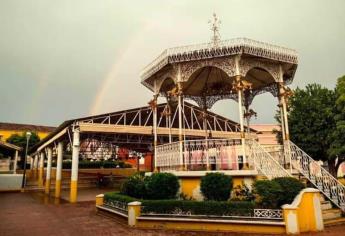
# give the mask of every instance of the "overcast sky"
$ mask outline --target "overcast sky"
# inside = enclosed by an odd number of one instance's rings
[[[345,74],[345,1],[287,0],[246,1],[242,0],[208,1],[144,1],[48,0],[0,0],[0,122],[10,122],[49,125],[58,125],[67,119],[143,106],[152,98],[152,93],[140,84],[140,70],[166,48],[182,45],[206,42],[210,40],[211,33],[208,21],[215,11],[222,21],[220,31],[222,39],[245,37],[293,48],[299,52],[299,65],[292,87],[301,86],[315,82],[334,89],[337,78]],[[277,100],[267,93],[254,99],[253,108],[259,113],[255,123],[272,123]],[[229,100],[216,103],[212,110],[238,121],[237,104]]]

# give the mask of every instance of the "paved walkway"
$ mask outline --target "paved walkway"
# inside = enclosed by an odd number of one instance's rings
[[[174,231],[146,230],[141,230],[129,228],[123,220],[117,219],[109,218],[96,214],[95,210],[94,203],[90,202],[84,202],[76,204],[69,204],[66,200],[56,204],[53,198],[44,198],[44,194],[30,193],[0,193],[0,236],[7,236],[33,235],[38,236],[43,235],[47,236],[54,235],[60,236],[69,235],[115,235],[156,236],[170,235],[175,236],[185,236],[204,235],[208,236],[215,235],[247,235],[249,234],[217,233],[186,232]],[[345,226],[336,226],[332,228],[327,228],[324,232],[316,234],[304,234],[307,235],[344,235],[345,230]]]

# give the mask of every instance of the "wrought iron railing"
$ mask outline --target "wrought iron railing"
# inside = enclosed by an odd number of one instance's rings
[[[241,140],[239,139],[209,139],[207,140],[188,140],[184,142],[184,164],[187,170],[197,170],[204,167],[210,166],[210,169],[221,170],[238,170],[240,164],[244,164],[242,160],[239,160]]]
[[[107,207],[108,207],[118,210],[125,212],[128,212],[128,204],[125,202],[118,201],[114,200],[108,200],[110,201],[105,201],[103,205]]]
[[[179,146],[179,142],[172,142],[174,143],[170,143],[157,146],[156,151],[156,167],[160,168],[162,171],[167,170],[173,170],[177,169],[181,166],[180,161],[180,156],[179,151],[180,153]]]
[[[254,209],[254,218],[271,219],[283,219],[283,213],[281,209]]]
[[[207,140],[203,139],[201,140],[187,140],[182,142],[182,155],[180,155],[180,143],[176,142],[157,146],[156,151],[156,165],[162,171],[175,170],[179,170],[183,169],[188,170],[206,170],[207,167],[212,170],[238,170],[243,163],[243,159],[238,157],[243,155],[241,147],[241,139],[209,139]]]
[[[282,145],[275,145],[271,146],[263,146],[266,151],[276,160],[277,160],[280,165],[285,166],[289,164],[289,160],[287,159],[285,159],[284,152],[284,146]]]
[[[201,140],[187,140],[182,142],[182,155],[180,155],[180,143],[176,142],[157,146],[156,150],[156,165],[162,171],[183,170],[238,170],[245,165],[247,169],[257,169],[260,171],[269,179],[280,177],[290,176],[290,175],[277,160],[273,157],[257,142],[251,139],[245,140],[245,147],[243,151],[241,139],[203,139]],[[246,158],[243,158],[244,154]]]
[[[341,209],[345,212],[345,186],[342,184],[335,178],[316,161],[312,159],[312,158],[296,145],[290,141],[286,141],[284,145],[285,154],[286,158],[291,159],[292,166],[296,169],[302,174],[316,187],[330,200]]]
[[[283,211],[280,209],[253,209],[251,213],[246,211],[242,213],[230,213],[219,215],[213,215],[195,214],[190,210],[183,210],[179,208],[175,208],[169,212],[166,212],[162,213],[154,211],[147,211],[145,210],[145,206],[142,206],[141,215],[144,216],[153,216],[176,217],[194,217],[192,218],[203,217],[201,218],[207,217],[211,218],[213,217],[236,218],[254,219],[261,220],[259,219],[274,220],[282,220],[283,218]]]
[[[291,176],[288,171],[283,168],[279,163],[279,162],[272,157],[259,143],[254,140],[245,140],[247,147],[248,145],[247,151],[248,149],[248,158],[254,162],[254,166],[265,175],[268,179],[272,179],[278,177],[286,177]]]
[[[190,45],[179,47],[170,48],[165,50],[149,64],[144,68],[141,74],[142,81],[149,77],[170,62],[188,61],[194,58],[203,59],[209,58],[213,56],[224,56],[236,54],[243,52],[249,54],[291,63],[298,63],[298,55],[295,50],[262,42],[245,38],[236,38],[234,39],[224,40],[219,42],[218,47],[215,48],[213,42],[207,43]]]

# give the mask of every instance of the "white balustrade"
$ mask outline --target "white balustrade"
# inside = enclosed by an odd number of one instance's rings
[[[248,145],[247,151],[248,149],[248,158],[254,162],[254,166],[260,171],[269,179],[271,179],[279,177],[287,177],[291,176],[288,171],[287,171],[280,165],[278,161],[269,154],[259,143],[254,140],[246,140],[246,144]]]
[[[206,170],[207,168],[211,170],[240,170],[244,165],[248,169],[257,169],[260,171],[270,179],[277,177],[290,176],[290,174],[262,147],[256,141],[248,139],[245,142],[245,147],[248,163],[243,163],[242,160],[243,153],[242,152],[241,139],[204,139],[200,140],[187,140],[183,142],[183,165],[181,167],[179,151],[179,143],[177,142],[157,146],[157,151],[156,156],[157,166],[161,171],[182,170],[180,169],[191,170]]]
[[[345,212],[345,186],[342,184],[335,178],[316,161],[312,159],[312,158],[296,145],[290,141],[286,141],[284,145],[285,154],[285,158],[291,159],[291,162],[294,168],[298,170],[302,174],[316,187],[330,200],[335,204],[341,209]]]

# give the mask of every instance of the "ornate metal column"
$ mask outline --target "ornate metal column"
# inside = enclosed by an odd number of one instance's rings
[[[183,133],[182,118],[183,120],[182,113],[182,98],[183,100],[182,86],[181,82],[178,82],[178,107],[179,125],[179,162],[181,170],[185,169],[184,168],[183,157]]]
[[[149,102],[149,104],[153,112],[153,125],[154,143],[154,156],[153,154],[154,160],[154,168],[153,168],[156,173],[158,171],[157,166],[157,161],[156,157],[157,151],[157,116],[157,102],[158,94],[156,94],[152,97],[154,98]]]
[[[290,169],[290,173],[292,173],[292,166],[291,159],[290,146],[289,139],[290,141],[289,130],[287,112],[287,98],[292,95],[292,92],[288,87],[284,86],[283,77],[283,73],[282,66],[280,66],[279,75],[279,84],[278,82],[279,90],[279,96],[280,102],[279,107],[280,105],[281,120],[282,128],[283,140],[284,144],[286,143],[287,145],[284,145],[284,159],[286,159],[285,153],[286,154],[288,155]],[[289,150],[285,150],[286,147]]]
[[[167,110],[166,114],[168,118],[168,122],[169,134],[169,143],[173,142],[172,141],[172,137],[171,126],[172,125],[171,122],[171,112],[170,99],[170,95],[168,95],[166,96],[167,104]]]
[[[246,81],[242,80],[241,76],[239,75],[238,74],[235,78],[235,82],[234,80],[232,88],[237,92],[238,100],[239,116],[240,126],[241,140],[242,146],[243,164],[243,168],[246,168],[247,163],[245,149],[245,138],[244,123],[243,104],[243,92],[248,89],[252,90],[251,89],[251,83],[249,83]]]
[[[203,98],[203,128],[205,132],[205,147],[207,151],[205,152],[206,154],[206,166],[207,170],[210,170],[210,165],[208,151],[208,138],[207,121],[207,108],[206,99],[206,95],[204,95]]]

